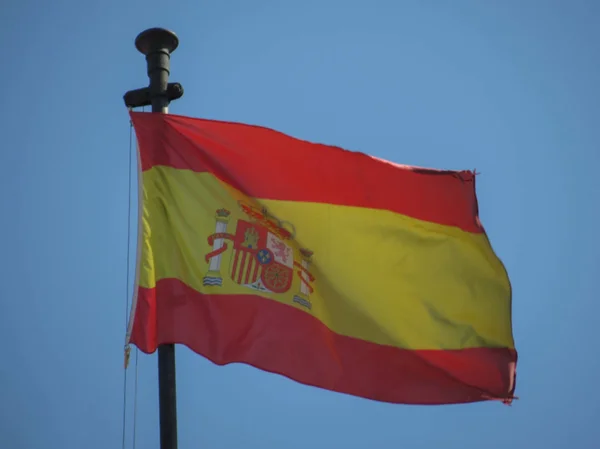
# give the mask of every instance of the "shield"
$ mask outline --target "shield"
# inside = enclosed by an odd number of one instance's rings
[[[292,284],[293,276],[293,251],[290,245],[261,225],[243,220],[238,220],[236,229],[231,267],[231,277],[234,282],[254,289],[270,291],[276,293],[283,293],[289,290]]]

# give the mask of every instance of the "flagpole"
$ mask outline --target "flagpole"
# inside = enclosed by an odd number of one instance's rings
[[[170,72],[170,54],[177,48],[179,41],[174,32],[160,28],[151,28],[140,33],[135,40],[135,45],[138,51],[146,56],[149,83],[148,87],[127,92],[124,96],[125,105],[132,108],[151,105],[153,113],[160,113],[167,114],[170,101],[180,98],[183,94],[183,87],[178,83],[168,83]],[[177,449],[177,423],[175,349],[174,344],[163,344],[158,347],[159,414],[160,418],[160,449]]]

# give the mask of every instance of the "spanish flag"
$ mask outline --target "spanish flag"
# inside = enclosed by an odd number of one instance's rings
[[[171,115],[131,112],[138,143],[140,162],[140,226],[137,287],[127,339],[145,353],[153,353],[160,344],[182,344],[218,365],[239,362],[313,386],[379,401],[410,404],[448,404],[491,400],[512,401],[515,384],[516,353],[511,325],[511,288],[505,268],[494,252],[479,220],[474,173],[467,171],[441,171],[403,166],[341,148],[306,142],[263,127]]]

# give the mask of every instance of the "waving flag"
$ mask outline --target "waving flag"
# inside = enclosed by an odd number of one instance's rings
[[[478,217],[474,173],[466,171],[440,171],[397,165],[360,153],[302,141],[266,128],[170,115],[131,112],[140,150],[142,198],[139,280],[127,339],[145,353],[154,352],[161,343],[182,343],[217,364],[241,362],[309,385],[381,401],[417,404],[461,403],[494,399],[511,402],[515,386],[516,353],[511,326],[511,287],[503,265],[494,253]]]

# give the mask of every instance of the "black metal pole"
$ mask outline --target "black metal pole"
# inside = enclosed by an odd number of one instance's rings
[[[144,31],[138,35],[135,41],[136,48],[146,56],[149,84],[148,88],[140,89],[126,93],[124,99],[127,106],[137,107],[151,103],[153,113],[168,113],[169,102],[182,96],[183,90],[178,83],[169,84],[168,80],[170,72],[170,54],[178,47],[178,38],[173,32],[159,28],[153,28]],[[158,346],[159,413],[160,417],[160,449],[177,449],[177,425],[176,390],[175,348],[173,343]]]

